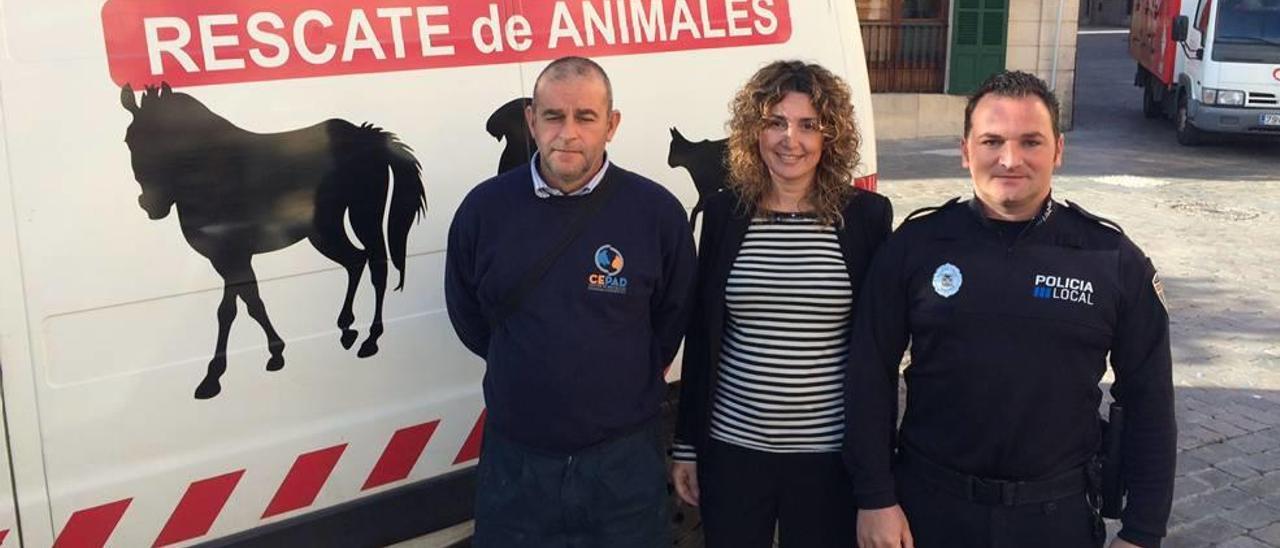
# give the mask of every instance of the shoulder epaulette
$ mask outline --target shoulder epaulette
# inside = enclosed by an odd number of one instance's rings
[[[1124,234],[1123,229],[1115,222],[1100,216],[1091,213],[1070,200],[1066,200],[1065,202],[1068,207],[1077,213],[1086,218],[1109,228],[1113,229],[1121,234]]]
[[[913,211],[905,218],[903,222],[911,221],[916,218],[945,208],[957,203],[960,199],[960,197],[955,197],[940,205],[921,208]]]

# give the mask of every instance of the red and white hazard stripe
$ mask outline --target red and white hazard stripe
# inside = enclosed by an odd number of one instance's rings
[[[207,534],[233,495],[246,470],[244,468],[191,482],[155,537],[153,547],[167,546],[199,538]],[[349,446],[344,443],[314,450],[298,455],[262,512],[260,519],[266,519],[310,507],[315,501]],[[401,428],[392,434],[361,487],[361,492],[389,485],[406,479],[419,460],[440,423],[440,419]],[[73,512],[54,541],[54,548],[99,548],[105,545],[124,517],[134,499],[124,498]],[[485,417],[483,409],[452,462],[457,466],[478,458]],[[0,548],[8,535],[9,529],[0,531]],[[353,498],[360,493],[351,493],[348,498]]]

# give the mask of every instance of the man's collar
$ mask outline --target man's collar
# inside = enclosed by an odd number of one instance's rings
[[[1041,205],[1038,214],[1030,220],[1032,226],[1038,226],[1046,222],[1055,212],[1056,206],[1051,193],[1050,193]],[[975,216],[984,226],[989,224],[989,219],[985,212],[984,207],[980,199],[975,194],[968,202],[968,206]]]
[[[536,151],[530,162],[530,167],[535,195],[539,198],[557,197],[567,195],[558,189],[547,184],[540,174],[538,169],[540,153]],[[601,167],[591,179],[584,186],[569,194],[569,196],[580,196],[589,194],[599,185],[610,166],[610,162],[606,151]]]

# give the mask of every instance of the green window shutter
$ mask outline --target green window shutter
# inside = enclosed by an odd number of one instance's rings
[[[951,94],[962,95],[970,93],[990,75],[1005,68],[1005,61],[1007,34],[1007,0],[959,0],[955,3],[953,37],[951,47],[950,71],[947,92]]]

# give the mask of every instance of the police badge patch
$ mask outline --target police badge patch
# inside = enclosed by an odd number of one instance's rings
[[[945,263],[937,268],[934,273],[932,281],[932,285],[936,293],[944,298],[948,298],[956,294],[959,290],[963,281],[963,277],[959,269],[951,263]]]
[[[1154,290],[1163,307],[1164,307],[1167,312],[1168,309],[1162,280],[1157,272],[1153,275],[1152,284]]]

